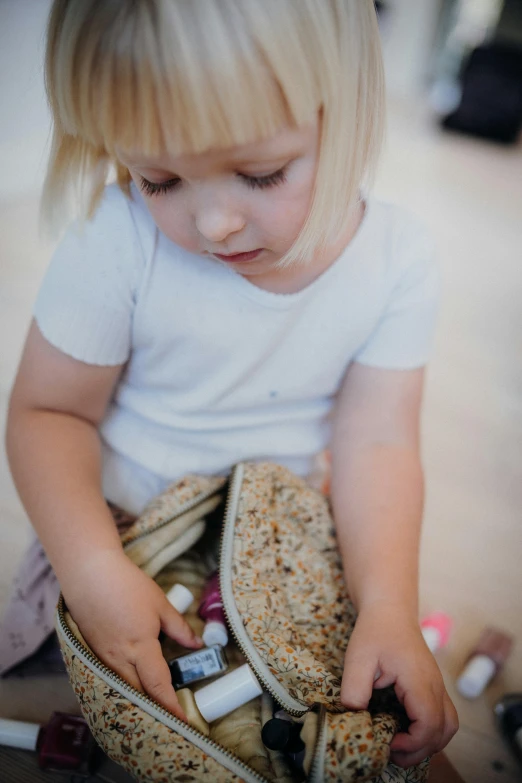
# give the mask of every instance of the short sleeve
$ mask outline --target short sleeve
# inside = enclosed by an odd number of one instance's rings
[[[434,243],[427,231],[419,222],[409,217],[399,234],[392,250],[393,257],[390,266],[389,292],[384,310],[370,337],[355,356],[353,360],[366,365],[391,369],[412,369],[424,366],[429,360],[432,350],[439,303],[440,283]]]
[[[145,265],[142,247],[130,207],[130,202],[117,186],[109,186],[92,220],[69,228],[54,254],[41,286],[34,308],[34,317],[43,336],[59,350],[85,363],[108,366],[122,364],[129,358],[131,348],[132,322],[137,292]]]

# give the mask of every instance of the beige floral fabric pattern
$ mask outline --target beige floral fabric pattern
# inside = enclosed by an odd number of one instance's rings
[[[405,770],[390,763],[386,768],[380,777],[371,783],[424,783],[428,780],[430,760],[427,759],[415,767],[411,767]]]
[[[337,783],[366,780],[375,783],[424,783],[427,778],[427,763],[405,771],[388,764],[389,746],[397,728],[401,710],[395,711],[393,694],[367,711],[347,712],[340,702],[340,688],[346,646],[355,622],[355,610],[347,595],[328,499],[287,470],[272,464],[245,464],[235,528],[231,576],[234,599],[248,635],[270,670],[293,697],[309,708],[326,707],[324,782]],[[236,783],[242,780],[209,755],[139,707],[104,682],[58,634],[67,669],[83,713],[102,748],[142,783],[185,783],[207,780],[217,783]],[[225,478],[187,476],[147,506],[143,514],[124,534],[121,541],[137,545],[133,555],[139,560],[149,556],[169,535],[178,536],[201,515],[208,514],[208,496],[224,494]],[[260,699],[212,726],[213,738],[227,747],[267,781],[287,781],[291,770],[276,764],[260,743],[261,707]],[[198,598],[208,567],[200,552],[193,549],[160,571],[156,580],[166,590],[176,581],[186,583]],[[200,621],[194,613],[197,600],[186,615],[198,633]],[[73,621],[68,619],[69,629],[82,641]],[[193,502],[198,507],[186,512],[185,504]]]
[[[228,770],[209,755],[122,696],[118,691],[110,687],[80,660],[61,640],[62,650],[71,681],[83,713],[96,740],[108,755],[142,783],[189,783],[206,780],[218,783],[242,783],[242,779]]]
[[[247,464],[245,470],[235,529],[232,582],[234,598],[248,635],[270,669],[292,696],[308,707],[323,703],[332,711],[345,711],[339,700],[344,654],[355,620],[355,610],[347,595],[331,516],[327,500],[288,470],[271,464]]]
[[[345,652],[356,618],[355,609],[347,594],[333,521],[327,499],[285,468],[266,463],[245,465],[235,528],[232,574],[232,587],[235,601],[248,635],[272,673],[293,697],[308,707],[323,703],[327,709],[326,735],[325,780],[343,782],[372,779],[384,783],[380,776],[388,765],[390,743],[397,731],[400,709],[395,716],[392,701],[390,714],[378,712],[373,716],[367,711],[347,712],[339,700]],[[426,779],[427,772],[420,772],[413,780],[418,783]],[[407,772],[402,769],[400,781],[405,781]]]
[[[326,720],[326,738],[325,783],[343,783],[354,780],[369,780],[382,772],[387,766],[390,752],[389,747],[397,728],[396,721],[388,715],[377,715],[372,717],[368,711],[349,712],[341,714],[327,713]]]
[[[186,477],[168,487],[163,493],[148,504],[138,519],[126,532],[122,537],[122,542],[124,546],[137,536],[145,534],[158,525],[176,516],[187,503],[197,500],[204,495],[219,491],[225,486],[227,479],[222,477],[187,475]]]

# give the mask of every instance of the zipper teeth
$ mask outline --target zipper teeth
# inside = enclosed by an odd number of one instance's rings
[[[198,505],[221,491],[222,487],[206,490],[206,491],[187,501],[171,516],[160,521],[146,530],[136,534],[131,538],[127,540],[123,548],[125,550],[128,546],[145,537],[146,537],[160,529],[171,522],[175,519],[191,510]]]
[[[324,751],[324,746],[326,735],[326,710],[324,706],[321,706],[318,721],[318,728],[314,750],[312,757],[312,761],[308,777],[308,783],[323,783]]]
[[[148,696],[138,691],[112,670],[106,666],[77,639],[68,626],[65,617],[65,605],[64,598],[60,594],[57,611],[61,631],[67,639],[70,645],[87,659],[93,670],[102,674],[113,682],[131,692],[136,699],[143,704],[152,708],[170,721],[182,727],[184,732],[192,735],[212,749],[225,756],[244,772],[248,774],[246,779],[266,783],[271,782],[256,772],[244,762],[228,750],[213,740],[179,719]]]
[[[227,605],[228,587],[227,579],[229,575],[224,573],[228,570],[221,567],[223,563],[227,528],[233,523],[232,515],[235,511],[232,505],[234,500],[234,507],[242,481],[244,470],[243,464],[239,464],[234,469],[230,481],[229,490],[227,494],[219,557],[220,565],[219,574],[221,595],[228,624],[236,643],[265,689],[287,712],[295,717],[301,717],[308,712],[308,708],[297,709],[291,706],[281,702],[281,695],[277,693],[247,648],[242,638],[243,628],[239,629]]]

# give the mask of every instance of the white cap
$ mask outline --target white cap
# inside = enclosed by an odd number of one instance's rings
[[[36,749],[39,734],[41,730],[41,725],[13,720],[0,719],[0,745],[23,749],[32,751]]]
[[[469,662],[457,681],[456,686],[460,694],[466,698],[473,699],[478,697],[483,691],[496,672],[497,667],[494,661],[486,655],[475,655]]]
[[[208,621],[205,626],[202,635],[203,642],[208,647],[215,645],[218,645],[224,648],[228,643],[228,634],[226,626],[222,623],[218,621]]]
[[[421,629],[421,631],[424,639],[430,651],[434,653],[440,649],[441,645],[441,635],[438,629],[433,626],[426,626]]]
[[[173,586],[166,594],[166,598],[171,604],[180,614],[184,614],[188,609],[194,600],[194,596],[190,590],[178,583]]]
[[[258,696],[262,694],[262,689],[248,665],[245,664],[202,688],[194,693],[195,702],[203,718],[209,723],[229,713]]]

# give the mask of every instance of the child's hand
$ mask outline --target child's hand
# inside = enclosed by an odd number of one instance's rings
[[[342,704],[353,709],[366,709],[373,689],[394,685],[396,694],[412,722],[407,733],[398,733],[391,744],[391,762],[405,768],[419,763],[428,756],[442,750],[458,729],[458,719],[456,711],[445,689],[441,673],[423,638],[416,618],[402,607],[384,602],[371,605],[361,610],[347,650],[341,693]]]
[[[181,719],[186,720],[173,688],[169,668],[162,654],[159,639],[160,629],[187,648],[200,648],[202,644],[184,619],[167,600],[161,588],[126,557],[122,551],[111,550],[101,553],[81,564],[72,585],[64,593],[67,605],[87,642],[100,659],[131,685],[148,695]]]

